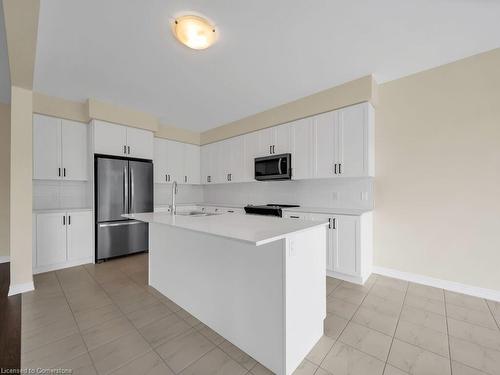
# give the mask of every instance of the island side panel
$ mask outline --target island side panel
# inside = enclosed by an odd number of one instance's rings
[[[284,264],[285,240],[278,240],[262,246],[257,246],[244,242],[172,227],[166,225],[150,223],[149,276],[150,285],[175,302],[194,316],[277,374],[284,374],[284,300]]]
[[[298,367],[304,358],[323,335],[324,327],[323,323],[326,316],[326,242],[327,231],[325,226],[310,229],[287,237],[285,257],[286,266],[285,270],[286,286],[285,314],[286,318],[286,340],[285,347],[286,353],[285,374],[291,374]]]

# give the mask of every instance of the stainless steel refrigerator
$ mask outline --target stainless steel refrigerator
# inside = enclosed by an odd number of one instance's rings
[[[109,258],[145,251],[148,249],[148,223],[122,218],[122,214],[130,213],[153,212],[153,163],[150,161],[109,157],[95,157],[95,190],[96,234],[96,262]]]

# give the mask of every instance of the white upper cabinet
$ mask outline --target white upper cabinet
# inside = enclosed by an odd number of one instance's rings
[[[259,146],[259,136],[258,132],[254,132],[243,135],[244,145],[244,152],[243,175],[243,181],[255,181],[255,165],[254,158],[261,156]]]
[[[150,131],[125,126],[106,122],[98,120],[93,120],[94,136],[94,153],[99,154],[130,157],[145,159],[153,159],[153,133]]]
[[[62,120],[61,130],[62,128],[62,154],[63,176],[65,179],[72,180],[87,180],[88,176],[88,149],[87,145],[88,129],[88,125],[83,123],[66,120]]]
[[[318,178],[333,177],[361,177],[374,175],[373,140],[373,109],[369,103],[363,103],[338,110],[314,116],[314,142],[315,160],[314,177]]]
[[[211,144],[202,146],[201,167],[202,183],[223,183],[249,181],[254,181],[254,159],[258,157],[288,153],[292,153],[292,179],[297,180],[303,179],[349,177],[365,177],[374,175],[373,134],[374,124],[372,106],[368,103],[363,103],[328,112],[250,133]]]
[[[289,124],[282,124],[284,125],[275,126],[268,128],[255,132],[258,136],[259,141],[259,145],[258,156],[262,156],[278,154],[289,153],[291,150],[291,130]]]
[[[93,120],[94,134],[94,153],[99,154],[119,156],[127,156],[127,128],[124,126],[97,120]]]
[[[33,115],[33,179],[60,179],[62,175],[61,158],[61,130],[60,119],[39,115]]]
[[[137,128],[127,127],[127,150],[128,156],[136,158],[145,159],[153,159],[153,138],[154,140],[153,132]]]
[[[167,146],[166,144],[167,140],[159,138],[155,138],[154,141],[154,159],[153,157],[154,163],[154,183],[168,183],[167,168],[167,158],[168,160],[167,151]]]
[[[373,109],[368,103],[364,103],[356,105],[344,108],[338,111],[338,128],[337,135],[338,139],[337,144],[338,151],[337,156],[338,174],[345,177],[374,176],[373,137]]]
[[[33,119],[33,178],[37,179],[58,180],[56,179],[75,180],[88,180],[88,150],[87,146],[88,132],[88,125],[83,123],[34,114]]]
[[[195,145],[185,144],[184,147],[184,168],[185,178],[184,182],[188,184],[200,184],[200,179],[201,175],[200,168],[200,147]]]
[[[283,124],[273,128],[274,130],[275,138],[272,149],[273,154],[279,154],[290,153],[292,150],[292,129],[290,124]]]
[[[154,138],[154,179],[155,183],[171,183],[175,181],[180,184],[200,184],[200,147],[195,145],[187,144],[166,139]]]
[[[314,167],[313,130],[313,122],[312,118],[307,118],[292,122],[290,125],[291,138],[292,168],[292,179],[296,180],[313,178],[314,174],[313,167]]]
[[[329,112],[318,115],[313,118],[314,124],[314,142],[313,146],[315,155],[314,159],[315,163],[313,173],[313,177],[320,178],[335,176],[335,163],[337,151],[336,134],[338,119],[338,114],[335,112]]]

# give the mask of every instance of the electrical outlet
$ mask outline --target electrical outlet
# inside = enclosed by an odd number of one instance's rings
[[[335,191],[333,192],[332,193],[332,200],[336,201],[337,200],[339,199],[339,193]]]

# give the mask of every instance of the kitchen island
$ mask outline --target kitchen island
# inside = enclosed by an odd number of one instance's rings
[[[149,223],[149,284],[225,338],[277,374],[287,375],[293,372],[323,334],[323,321],[326,315],[325,281],[326,243],[326,229],[327,223],[251,215],[224,214],[207,216],[179,215],[161,212],[123,215],[128,218]]]

